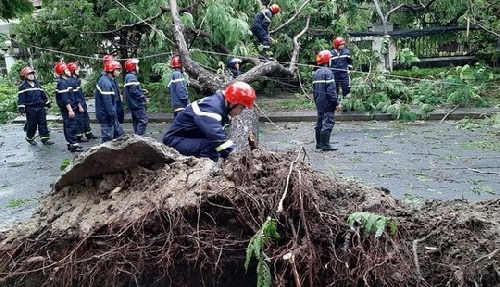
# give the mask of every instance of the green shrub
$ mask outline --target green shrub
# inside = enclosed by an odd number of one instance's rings
[[[17,115],[17,94],[18,88],[11,82],[5,78],[0,78],[0,123],[5,123]]]

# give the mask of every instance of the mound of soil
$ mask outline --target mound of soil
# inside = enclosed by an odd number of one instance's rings
[[[497,286],[500,282],[499,250],[500,246],[500,200],[472,203],[460,201],[446,202],[430,201],[418,208],[406,205],[390,196],[389,191],[327,176],[313,170],[301,155],[269,152],[259,149],[238,151],[221,163],[184,156],[150,139],[134,136],[126,137],[101,145],[82,154],[68,167],[55,184],[52,193],[44,199],[38,212],[28,221],[3,236],[0,246],[0,286],[256,286],[258,279],[264,287],[268,279],[272,286]],[[397,220],[397,231],[392,235],[388,228],[379,236],[365,232],[370,224],[362,221],[350,226],[345,222],[351,214],[360,211]],[[250,259],[248,269],[244,268],[248,243],[269,218],[274,222],[279,236],[262,242],[261,249],[264,260]]]

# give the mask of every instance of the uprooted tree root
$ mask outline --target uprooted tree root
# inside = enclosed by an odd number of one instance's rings
[[[363,186],[357,183],[328,177],[315,171],[291,154],[281,154],[260,150],[244,150],[230,157],[219,169],[209,161],[181,157],[174,163],[135,168],[123,172],[117,181],[123,183],[120,190],[110,194],[109,189],[102,190],[104,178],[95,179],[93,184],[76,184],[58,191],[46,199],[36,218],[35,227],[11,232],[0,246],[0,285],[11,286],[257,286],[256,260],[252,259],[248,272],[244,271],[245,253],[250,239],[268,217],[276,218],[280,238],[268,242],[264,249],[269,258],[273,286],[475,286],[492,286],[499,282],[498,255],[498,234],[483,231],[498,227],[499,201],[489,202],[484,214],[496,214],[495,218],[464,217],[440,212],[450,210],[440,203],[430,203],[420,211],[405,206],[382,190]],[[397,218],[400,227],[394,236],[386,232],[377,238],[364,233],[361,226],[354,230],[346,225],[346,217],[353,212],[363,210]],[[79,208],[71,203],[81,196],[87,198],[86,207]],[[459,202],[449,205],[463,212],[468,204]],[[67,217],[80,224],[61,225],[62,217]],[[91,225],[81,224],[90,218],[95,217]],[[65,210],[56,214],[48,209]],[[284,208],[278,212],[280,201]]]

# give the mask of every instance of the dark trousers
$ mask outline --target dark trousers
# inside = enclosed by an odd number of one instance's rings
[[[124,122],[124,109],[123,105],[121,101],[118,101],[116,104],[116,111],[117,115],[118,123],[123,124]]]
[[[100,123],[101,129],[101,141],[102,143],[107,142],[122,136],[124,133],[122,126],[118,121],[116,118],[115,120],[103,122]]]
[[[89,115],[86,109],[85,112],[83,114],[83,129],[85,136],[93,134],[90,126],[90,120]]]
[[[220,152],[216,151],[216,147],[220,145],[220,143],[212,141],[202,138],[188,138],[176,136],[172,136],[168,137],[163,136],[162,142],[166,145],[175,149],[180,153],[187,156],[204,157],[209,158],[214,161],[217,162],[220,157]]]
[[[265,48],[269,48],[270,46],[271,40],[269,35],[267,31],[261,28],[256,27],[252,27],[251,30],[253,34],[264,47]]]
[[[143,107],[136,109],[130,109],[130,110],[132,116],[132,120],[134,131],[135,134],[139,135],[143,135],[145,134],[148,122],[148,118],[147,116],[146,109]]]
[[[74,118],[70,118],[68,113],[67,110],[61,110],[63,121],[63,130],[65,138],[68,143],[69,144],[73,144],[77,143],[76,132],[76,124],[77,126],[76,113]]]
[[[41,140],[46,142],[50,137],[50,133],[48,129],[46,117],[46,111],[42,104],[35,106],[26,106],[25,110],[26,112],[26,123],[25,127],[26,137],[27,140],[34,140],[37,128],[38,128],[38,132]]]
[[[331,132],[335,124],[334,112],[322,112],[318,111],[317,114],[317,118],[315,130],[319,132],[327,132],[325,131]]]
[[[346,97],[350,92],[350,78],[348,73],[335,73],[334,76],[335,81],[336,85],[336,91],[338,96],[339,94],[339,89],[342,88],[342,98]]]
[[[76,125],[75,126],[75,134],[77,138],[78,139],[83,137],[84,135],[84,113],[82,113],[78,111],[76,111],[75,114]]]

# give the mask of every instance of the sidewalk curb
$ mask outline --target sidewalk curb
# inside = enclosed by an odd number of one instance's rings
[[[496,113],[500,113],[500,108],[465,108],[463,109],[458,109],[450,113],[451,110],[438,109],[432,112],[427,119],[423,119],[421,114],[417,113],[419,120],[437,121],[446,120],[458,120],[466,118],[477,119],[482,119],[489,115]],[[316,111],[300,111],[298,112],[271,112],[265,115],[259,113],[259,122],[316,122]],[[383,113],[355,112],[340,112],[335,115],[336,121],[389,121],[393,120],[390,114]],[[173,117],[173,113],[149,113],[148,118],[150,123],[168,123],[172,121]],[[59,115],[47,115],[47,121],[51,122],[62,123],[62,117]],[[16,124],[21,124],[25,122],[25,116],[19,116],[10,122]],[[98,123],[94,113],[89,113],[91,123]],[[126,124],[132,121],[130,114],[126,114],[125,119]]]

